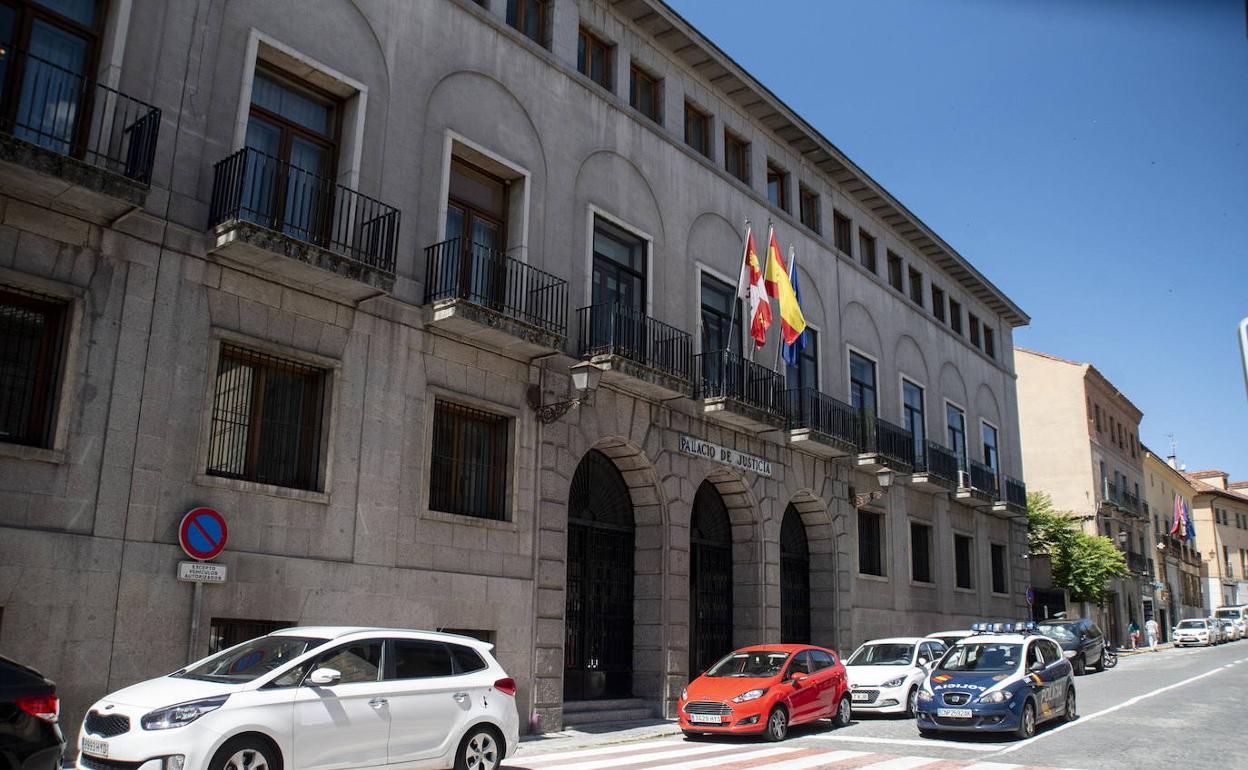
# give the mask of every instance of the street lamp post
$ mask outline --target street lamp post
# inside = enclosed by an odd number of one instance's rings
[[[877,472],[876,477],[880,488],[869,492],[854,494],[853,503],[855,508],[860,508],[884,496],[888,491],[892,484],[894,473],[891,469],[883,468]]]

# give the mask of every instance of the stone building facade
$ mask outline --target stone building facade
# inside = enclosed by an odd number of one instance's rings
[[[1196,534],[1196,544],[1205,559],[1203,573],[1205,609],[1207,613],[1218,607],[1248,605],[1248,483],[1231,481],[1226,471],[1214,469],[1184,473],[1192,489],[1192,513]]]
[[[690,672],[735,644],[801,638],[843,649],[871,637],[1023,615],[1027,576],[1012,330],[1028,317],[961,256],[815,130],[662,2],[581,0],[210,3],[203,0],[117,0],[48,6],[29,0],[19,4],[28,84],[10,94],[0,145],[0,328],[11,353],[0,477],[0,652],[40,668],[59,683],[67,725],[102,693],[172,669],[240,637],[285,624],[348,624],[449,629],[488,637],[519,684],[520,709],[542,730],[562,726],[566,701],[630,697],[633,711],[667,715]],[[767,221],[795,252],[811,336],[799,367],[777,370],[776,342],[743,358],[739,315],[731,307],[747,218],[764,253]],[[225,584],[208,586],[193,618],[191,584],[177,581],[179,522],[196,505],[217,509],[229,524]],[[45,86],[69,77],[79,96],[58,125]],[[591,396],[571,391],[570,366],[590,359],[603,378]],[[41,23],[80,41],[78,59],[40,43]]]
[[[1149,508],[1152,535],[1149,540],[1155,547],[1155,614],[1162,629],[1163,639],[1168,641],[1171,629],[1179,620],[1207,615],[1204,609],[1201,548],[1198,541],[1170,531],[1173,526],[1176,496],[1185,502],[1189,511],[1193,511],[1193,489],[1181,471],[1176,468],[1176,461],[1173,455],[1163,459],[1144,446],[1144,471],[1146,478],[1146,498]]]

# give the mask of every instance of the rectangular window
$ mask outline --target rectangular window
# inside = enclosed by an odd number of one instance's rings
[[[862,265],[873,273],[877,273],[878,269],[876,250],[876,239],[864,231],[859,229],[859,259]]]
[[[816,233],[821,233],[820,196],[805,186],[799,185],[800,211],[800,219],[801,223]]]
[[[612,46],[582,26],[579,31],[578,42],[578,70],[603,88],[611,90],[611,62]]]
[[[797,348],[795,365],[789,365],[786,359],[786,387],[790,389],[805,388],[819,389],[818,374],[818,341],[817,332],[808,326],[800,339],[804,341],[804,347]]]
[[[995,334],[994,329],[984,324],[982,331],[983,333],[983,351],[991,358],[995,358]]]
[[[734,177],[746,184],[750,185],[750,174],[749,143],[725,129],[724,136],[724,157],[725,169]]]
[[[1101,412],[1099,404],[1094,404],[1094,421],[1097,432],[1102,432],[1103,429],[1102,422]]]
[[[644,312],[646,295],[647,242],[636,235],[615,225],[602,217],[595,217],[594,227],[591,290],[592,304],[615,306],[624,309]],[[611,329],[603,329],[603,333],[611,333]],[[609,325],[604,319],[603,326]]]
[[[508,25],[516,29],[529,38],[540,45],[546,46],[546,34],[549,0],[507,0],[506,16]]]
[[[969,536],[954,534],[955,555],[955,581],[958,588],[970,589],[974,588],[973,561],[973,539]]]
[[[61,376],[67,303],[54,298],[9,287],[0,287],[0,441],[38,447],[51,447],[54,430],[55,412]]]
[[[963,330],[962,319],[962,311],[960,303],[950,298],[949,303],[950,328],[956,333],[961,335]]]
[[[912,267],[908,268],[909,286],[909,292],[911,300],[921,308],[924,304],[924,300],[922,278],[921,272]]]
[[[943,290],[938,287],[934,284],[931,285],[932,308],[933,316],[939,321],[943,323],[946,321],[946,317],[945,296]]]
[[[967,470],[966,424],[965,412],[951,403],[946,402],[947,437],[948,447],[958,457],[960,469]]]
[[[710,143],[710,119],[709,115],[686,101],[685,106],[684,134],[686,144],[699,153],[709,158],[711,154]]]
[[[983,463],[993,470],[994,474],[999,473],[998,434],[997,428],[985,422],[981,422],[981,427],[983,450]]]
[[[847,256],[852,256],[852,228],[850,219],[838,211],[834,210],[833,214],[834,222],[834,244],[837,249]]]
[[[884,565],[883,516],[879,514],[860,510],[858,514],[859,556],[859,573],[867,575],[884,576]]]
[[[210,622],[209,648],[208,653],[211,655],[236,645],[268,634],[281,629],[294,627],[294,621],[252,620],[225,618],[212,618]]]
[[[904,291],[903,282],[903,267],[901,257],[890,250],[887,251],[888,281],[890,285],[899,292]]]
[[[923,388],[908,380],[903,379],[902,383],[903,395],[903,427],[910,431],[913,436],[916,460],[924,457],[925,439],[924,394]]]
[[[874,414],[877,406],[876,393],[876,367],[875,362],[855,352],[851,351],[849,355],[850,363],[850,387],[851,405],[856,409],[865,410]]]
[[[291,488],[319,491],[321,484],[322,448],[322,428],[325,412],[327,371],[296,361],[247,350],[227,343],[222,346],[216,375],[207,474]]]
[[[656,123],[661,123],[660,110],[661,99],[660,82],[658,78],[651,75],[634,63],[630,70],[630,103],[633,108]]]
[[[968,313],[968,321],[970,342],[974,347],[979,348],[981,344],[980,335],[980,323],[978,317],[972,313]]]
[[[506,520],[510,421],[507,417],[445,401],[437,400],[435,408],[430,468],[430,510],[494,520]]]
[[[931,554],[932,528],[928,525],[912,521],[910,526],[911,544],[912,578],[915,582],[932,583]]]
[[[725,350],[740,353],[743,334],[742,314],[740,304],[733,286],[706,273],[701,274],[701,352],[708,353]],[[709,367],[715,367],[715,360],[711,357],[703,357]]]
[[[767,162],[767,198],[771,204],[787,212],[790,211],[788,196],[788,173],[773,163]]]
[[[1005,545],[997,544],[991,544],[992,593],[1003,594],[1008,593],[1008,577],[1007,550]]]

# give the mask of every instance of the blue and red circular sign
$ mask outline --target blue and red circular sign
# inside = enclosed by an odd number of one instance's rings
[[[186,554],[194,559],[202,561],[212,559],[221,553],[225,546],[228,536],[228,529],[224,518],[215,510],[205,507],[191,509],[183,518],[179,528],[179,542]]]

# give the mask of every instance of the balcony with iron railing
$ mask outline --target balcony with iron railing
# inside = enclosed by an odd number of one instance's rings
[[[982,508],[992,508],[999,498],[999,486],[996,472],[989,466],[973,459],[967,459],[960,474],[959,484],[954,496],[956,500],[971,507]]]
[[[19,49],[0,46],[0,161],[5,192],[18,198],[71,209],[106,221],[144,204],[150,185],[161,118],[161,110],[56,63]]]
[[[603,368],[603,379],[622,389],[650,398],[664,399],[691,395],[694,388],[692,338],[688,333],[650,317],[638,309],[618,303],[604,303],[577,309],[577,353],[583,359],[592,361]]]
[[[999,498],[993,506],[993,512],[1007,518],[1022,517],[1026,516],[1027,508],[1027,494],[1024,482],[1007,475],[1001,474],[1001,482],[999,492]]]
[[[209,226],[215,237],[214,251],[219,256],[254,268],[274,277],[321,289],[353,302],[392,291],[394,282],[400,221],[399,210],[289,162],[246,147],[215,164]]]
[[[955,453],[947,448],[931,440],[926,440],[923,444],[921,452],[916,452],[913,475],[909,478],[909,483],[918,488],[934,492],[949,492],[957,487],[959,475],[958,459]]]
[[[825,459],[857,455],[855,410],[849,405],[823,393],[813,387],[787,390],[788,431],[790,445]]]
[[[908,474],[912,472],[914,465],[914,438],[911,432],[884,419],[872,410],[860,409],[856,416],[857,443],[859,452],[856,462],[857,466],[866,470],[877,471],[887,469],[899,473]]]
[[[525,358],[565,349],[568,301],[566,281],[511,257],[501,251],[456,238],[426,247],[425,302],[430,325],[447,331],[460,338],[476,340],[491,348],[506,350]]]
[[[1124,552],[1128,569],[1134,576],[1141,576],[1152,577],[1152,570],[1150,566],[1150,561],[1144,554],[1130,550]]]
[[[1101,506],[1109,506],[1127,514],[1138,517],[1143,516],[1139,497],[1128,492],[1114,483],[1106,479],[1103,483],[1101,493]]]
[[[696,396],[706,417],[721,423],[753,432],[786,427],[788,422],[788,394],[783,374],[743,357],[734,351],[721,350],[702,353],[695,357],[695,369],[700,377]]]

